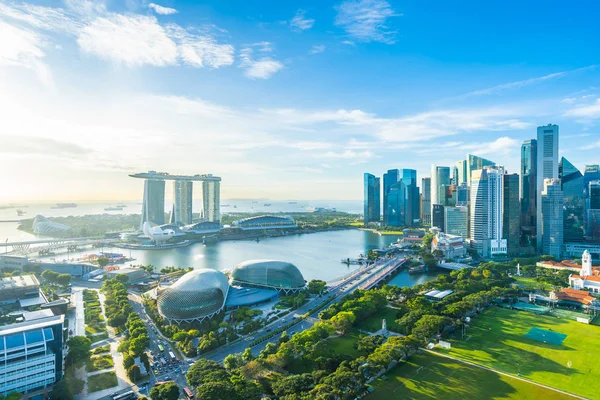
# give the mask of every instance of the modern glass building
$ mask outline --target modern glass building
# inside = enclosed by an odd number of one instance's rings
[[[431,195],[432,215],[433,213],[433,204],[445,204],[445,192],[441,186],[450,185],[450,168],[448,167],[438,166],[432,165],[431,178]]]
[[[420,210],[419,189],[417,185],[417,171],[412,169],[401,169],[401,178],[405,188],[405,216],[403,224],[405,226],[412,226],[419,222],[420,218]]]
[[[196,269],[182,276],[176,283],[163,289],[158,289],[157,303],[159,314],[164,318],[175,323],[190,322],[200,322],[221,312],[224,307],[229,289],[229,283],[226,275],[219,271],[210,269]]]
[[[537,204],[541,206],[541,199],[545,186],[545,179],[559,179],[558,169],[559,159],[558,160],[559,146],[559,129],[558,125],[547,124],[549,125],[537,127]],[[542,247],[542,236],[538,233],[542,231],[542,210],[539,206],[537,209],[537,227],[536,231],[538,232],[536,239],[538,252]]]
[[[203,193],[203,216],[206,221],[211,222],[220,222],[220,181],[202,181]]]
[[[365,225],[371,222],[380,222],[380,206],[381,202],[380,197],[381,190],[380,185],[380,178],[368,173],[364,173],[364,221]]]
[[[477,156],[471,154],[467,154],[466,159],[466,180],[469,186],[471,183],[471,176],[472,172],[477,170],[481,170],[486,167],[492,167],[496,165],[493,161]]]
[[[467,207],[470,203],[470,194],[469,196],[470,190],[468,185],[465,181],[456,187],[456,206],[463,207]]]
[[[523,142],[521,149],[521,169],[520,173],[521,177],[520,192],[521,214],[521,244],[525,246],[536,247],[537,213],[537,140],[533,139]]]
[[[505,174],[503,178],[504,191],[503,196],[504,196],[503,205],[504,209],[503,214],[503,236],[507,241],[507,252],[511,255],[518,254],[520,249],[520,224],[519,189],[519,175],[515,173],[516,174]]]
[[[561,184],[559,179],[545,179],[544,184],[544,189],[542,193],[541,209],[542,213],[541,221],[542,223],[542,228],[539,235],[542,239],[542,254],[554,256],[556,259],[560,259],[564,241],[563,230],[563,193],[561,189]]]
[[[584,179],[583,174],[571,163],[563,156],[559,163],[559,177],[564,198],[564,215],[563,219],[564,231],[564,239],[565,243],[579,243],[583,242],[585,234],[585,210]]]
[[[444,219],[445,226],[444,231],[447,234],[452,235],[459,236],[465,239],[469,236],[468,227],[468,207],[444,207],[445,216]]]
[[[272,260],[252,260],[238,264],[233,270],[230,277],[232,284],[239,284],[245,286],[252,286],[282,291],[286,293],[301,290],[305,287],[305,281],[302,274],[296,266],[288,262]]]
[[[431,177],[422,178],[421,185],[421,220],[424,225],[431,225]]]
[[[594,231],[600,226],[600,210],[597,208],[592,208],[595,201],[593,198],[590,188],[596,188],[595,184],[590,186],[591,182],[600,181],[600,165],[595,165],[586,165],[585,169],[583,185],[584,185],[585,211],[585,224],[586,240],[594,242],[600,242],[600,232],[594,235]],[[595,236],[598,239],[594,239]]]
[[[5,395],[14,392],[25,393],[49,387],[61,379],[63,375],[63,337],[64,315],[39,318],[29,321],[0,326],[0,394]]]
[[[388,210],[389,206],[388,199],[388,195],[391,188],[394,185],[399,181],[400,173],[399,169],[392,169],[387,171],[383,176],[383,220],[385,225],[389,225],[388,220]]]
[[[386,212],[387,218],[386,225],[391,226],[402,226],[405,224],[406,212],[406,189],[403,181],[401,180],[391,186],[387,196]]]
[[[245,231],[248,230],[258,230],[281,229],[294,229],[298,227],[292,216],[279,216],[265,215],[261,216],[250,217],[235,221],[232,222],[232,227]]]
[[[587,213],[587,240],[594,243],[600,243],[600,180],[596,181],[591,181],[588,185],[588,194],[586,211]]]
[[[434,227],[438,228],[443,232],[445,228],[445,212],[444,210],[445,206],[440,204],[435,204],[431,207],[433,207],[432,218],[432,227]]]
[[[467,162],[466,160],[462,160],[458,162],[457,162],[455,166],[456,175],[455,184],[458,186],[464,183],[468,185],[467,172]]]

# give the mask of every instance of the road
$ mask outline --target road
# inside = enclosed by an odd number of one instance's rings
[[[357,289],[363,289],[371,286],[398,265],[404,263],[406,259],[397,257],[395,258],[381,260],[376,263],[358,270],[341,283],[331,289],[327,294],[314,298],[291,314],[285,316],[264,327],[259,333],[250,334],[237,341],[195,358],[188,358],[169,362],[169,354],[172,350],[170,343],[158,330],[151,319],[146,313],[140,296],[131,291],[129,296],[134,310],[148,326],[148,332],[150,339],[151,364],[153,364],[153,368],[147,387],[151,388],[155,382],[173,380],[182,388],[187,385],[185,374],[190,365],[198,358],[207,358],[221,363],[230,354],[240,353],[249,347],[255,355],[264,349],[269,342],[277,342],[279,334],[254,346],[250,346],[252,342],[280,329],[289,324],[295,322],[293,326],[287,329],[288,334],[292,335],[310,328],[318,321],[318,314],[323,304],[329,301],[332,303],[341,301],[344,297],[352,293]],[[301,316],[318,307],[309,317],[305,319]],[[158,344],[164,345],[164,352],[159,351]]]

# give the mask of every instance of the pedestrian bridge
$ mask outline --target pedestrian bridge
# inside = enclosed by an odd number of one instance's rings
[[[450,262],[448,263],[443,263],[436,265],[440,268],[446,269],[449,270],[459,271],[466,268],[475,268],[471,266],[466,264]]]

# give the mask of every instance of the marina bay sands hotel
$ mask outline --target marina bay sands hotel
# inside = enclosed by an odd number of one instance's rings
[[[220,222],[220,186],[221,178],[208,174],[188,176],[180,175],[171,175],[167,173],[152,171],[143,173],[131,174],[130,177],[144,179],[144,189],[141,226],[147,221],[156,225],[165,225],[165,181],[174,181],[173,206],[169,223],[175,223],[185,225],[192,224],[192,210],[193,182],[202,182],[203,204],[203,217],[206,222]]]

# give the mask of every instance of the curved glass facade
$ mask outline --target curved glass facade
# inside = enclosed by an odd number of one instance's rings
[[[229,284],[225,275],[219,271],[208,269],[199,269],[190,272],[181,277],[176,283],[160,292],[158,296],[157,303],[159,312],[165,319],[180,321],[186,321],[201,320],[221,311],[224,306],[229,288]]]
[[[266,287],[282,289],[299,289],[304,287],[305,283],[303,276],[297,267],[290,263],[282,261],[266,260],[254,260],[241,263],[235,267],[231,274],[231,280],[243,284],[257,285]]]

